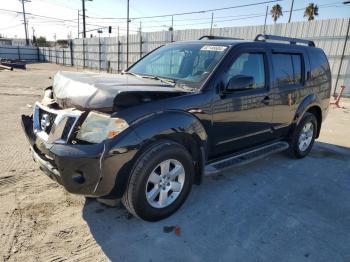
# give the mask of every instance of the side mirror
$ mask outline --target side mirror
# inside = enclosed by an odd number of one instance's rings
[[[236,75],[230,79],[226,87],[226,90],[230,92],[233,91],[242,91],[246,90],[253,89],[255,82],[254,77],[250,76],[242,75]]]

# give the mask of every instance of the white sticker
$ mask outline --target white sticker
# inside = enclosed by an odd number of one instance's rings
[[[226,50],[227,46],[220,46],[210,45],[206,45],[204,46],[199,50],[206,51],[213,51],[222,52]]]

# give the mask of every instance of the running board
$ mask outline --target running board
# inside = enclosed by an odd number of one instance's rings
[[[216,174],[232,167],[249,163],[256,160],[260,159],[272,154],[283,151],[289,148],[289,144],[286,142],[278,142],[257,148],[250,151],[235,155],[206,165],[205,168],[205,175],[211,175]]]

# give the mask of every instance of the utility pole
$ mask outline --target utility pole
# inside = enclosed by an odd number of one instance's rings
[[[83,20],[83,38],[86,38],[86,29],[85,14],[85,0],[82,0],[82,4]]]
[[[23,4],[29,0],[21,0],[22,4],[23,15],[24,23],[25,30],[26,44],[28,47],[29,43],[28,32],[27,23],[25,9],[25,4]]]
[[[33,26],[32,28],[32,39],[33,43],[35,39],[35,30]]]
[[[140,58],[142,58],[142,46],[143,42],[142,37],[142,23],[140,20],[140,26],[139,30],[140,36]]]
[[[290,11],[289,16],[288,23],[292,22],[291,21],[292,15],[293,10],[294,0],[292,0]]]
[[[211,36],[212,34],[213,26],[213,22],[214,14],[212,11],[211,21],[210,34]]]
[[[339,76],[341,72],[341,68],[343,63],[345,53],[348,40],[349,36],[350,28],[350,18],[348,18],[348,22],[346,34],[344,43],[342,53],[338,70],[336,79],[335,84],[333,95],[335,96],[339,79]],[[344,1],[343,4],[346,5],[346,4],[350,4],[350,1]]]
[[[266,8],[265,20],[264,23],[263,34],[267,33],[266,32],[266,25],[268,13],[268,5]]]
[[[80,38],[80,11],[78,8],[78,38]]]
[[[174,40],[174,17],[172,14],[172,17],[171,30],[172,28],[171,33],[171,42],[175,41]]]
[[[130,23],[129,16],[129,0],[127,0],[127,29],[126,46],[126,68],[128,68],[129,62],[129,21]]]

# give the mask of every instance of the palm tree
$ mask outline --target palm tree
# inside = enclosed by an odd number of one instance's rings
[[[283,16],[282,7],[278,4],[277,4],[273,6],[270,12],[275,23],[276,23],[277,19],[279,19],[281,15],[282,16]]]
[[[318,15],[318,6],[316,4],[312,3],[310,3],[306,8],[304,12],[304,17],[308,17],[308,21],[314,20],[316,15],[317,17]]]

